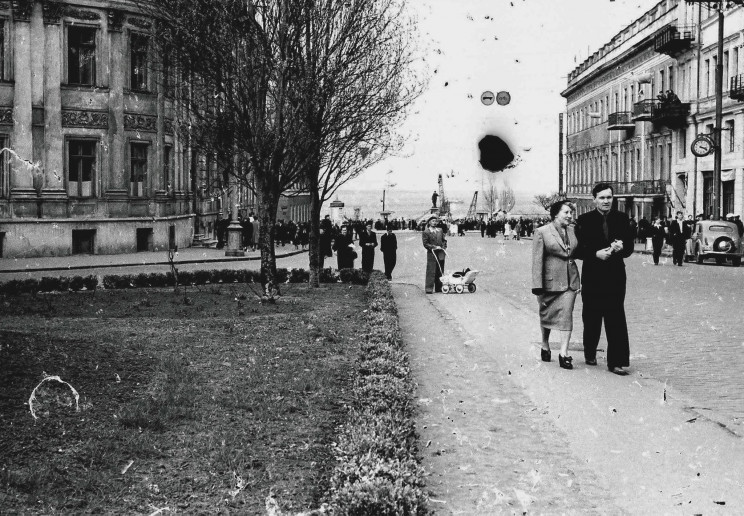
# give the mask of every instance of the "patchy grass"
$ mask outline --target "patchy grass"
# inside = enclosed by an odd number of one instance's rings
[[[167,506],[170,511],[200,514],[228,513],[263,514],[267,497],[270,493],[284,511],[300,511],[320,506],[334,467],[332,444],[349,406],[364,325],[364,287],[333,283],[316,290],[303,285],[286,285],[278,304],[260,304],[249,284],[222,285],[189,288],[176,296],[170,288],[24,295],[0,298],[0,482],[0,505],[3,513],[46,514],[94,513],[149,514]],[[44,382],[51,387],[40,389],[36,421],[29,412],[28,397],[45,375],[58,375],[80,393],[79,412],[67,398],[69,392],[55,382]]]

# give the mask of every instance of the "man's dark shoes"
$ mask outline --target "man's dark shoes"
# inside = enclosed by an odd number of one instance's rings
[[[559,354],[559,364],[561,368],[568,369],[573,369],[572,361],[572,357],[571,356],[567,356],[565,357]]]
[[[627,371],[621,367],[611,367],[613,368],[608,368],[610,372],[615,373],[613,374],[624,376],[624,375],[628,375],[628,371]]]
[[[546,362],[550,362],[551,360],[551,352],[548,348],[548,350],[544,349],[541,349],[541,357],[542,361]]]
[[[588,365],[595,366],[597,365],[597,361],[595,357],[594,359],[586,359],[585,362]]]

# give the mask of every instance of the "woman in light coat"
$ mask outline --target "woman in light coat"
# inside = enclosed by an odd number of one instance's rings
[[[541,357],[543,361],[551,361],[549,338],[551,330],[559,330],[561,338],[561,346],[559,356],[560,368],[572,369],[572,357],[568,356],[568,348],[573,326],[573,312],[576,296],[580,288],[579,270],[574,260],[577,246],[577,241],[572,224],[574,217],[574,209],[571,203],[565,200],[553,203],[550,208],[551,222],[537,229],[533,237],[532,270],[532,291],[538,298],[542,339]]]

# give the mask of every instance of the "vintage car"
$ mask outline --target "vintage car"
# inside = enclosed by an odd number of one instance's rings
[[[687,246],[685,253],[685,260],[690,261],[694,259],[698,264],[702,264],[706,258],[714,258],[719,265],[730,259],[734,267],[740,267],[744,251],[742,244],[742,239],[739,234],[737,226],[734,222],[723,220],[703,220],[696,222],[693,228],[691,244]]]

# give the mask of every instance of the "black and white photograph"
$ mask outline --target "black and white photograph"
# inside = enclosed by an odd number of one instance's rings
[[[744,515],[744,221],[744,0],[0,0],[0,514],[37,515],[501,515]]]

